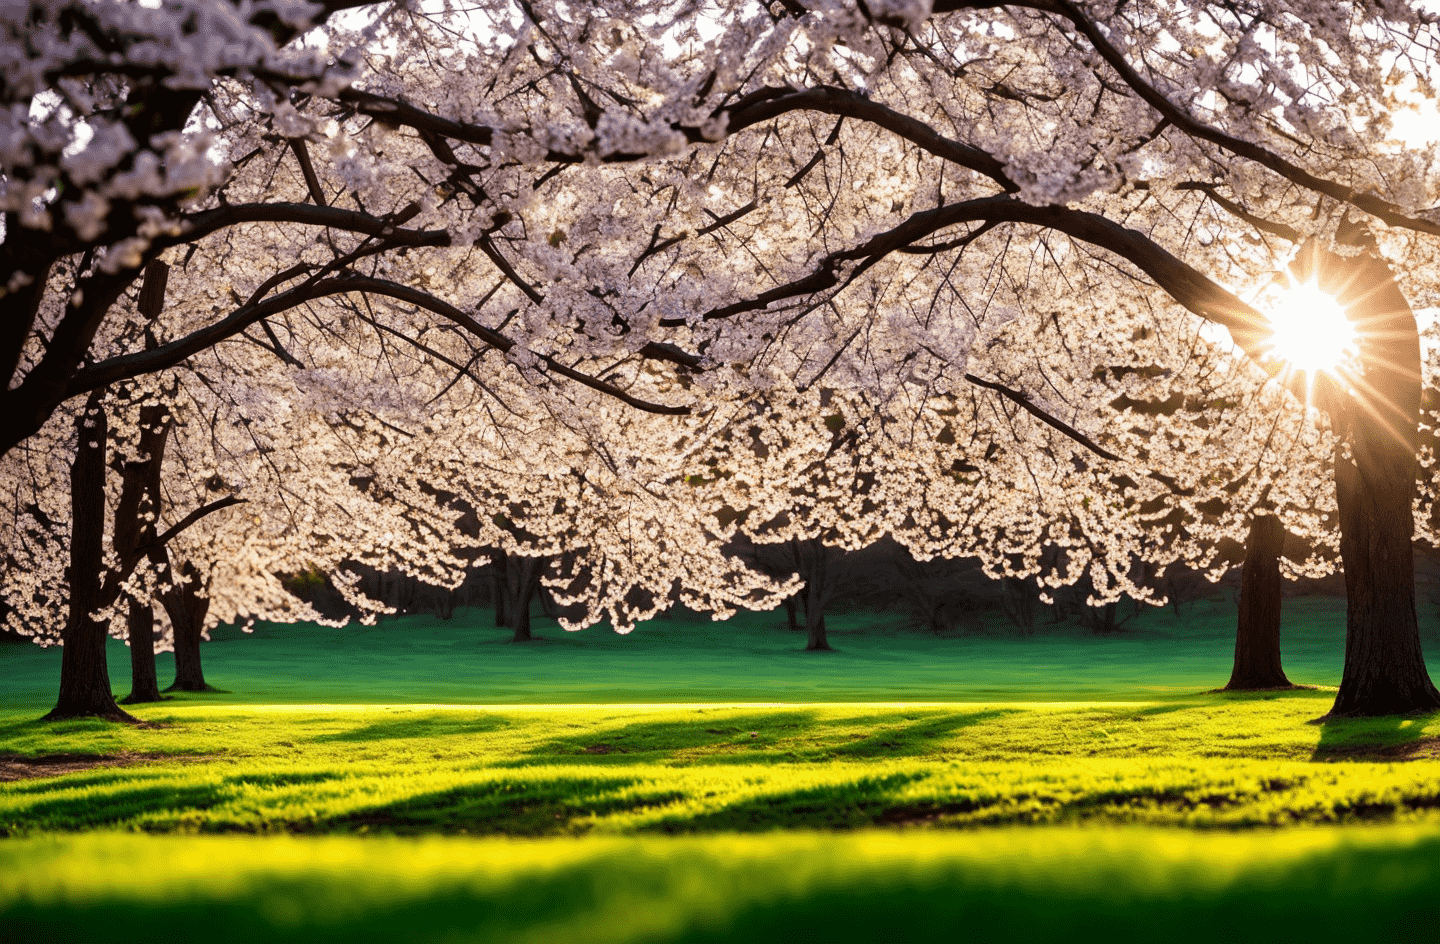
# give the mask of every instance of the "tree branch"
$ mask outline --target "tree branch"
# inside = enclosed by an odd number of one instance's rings
[[[151,550],[164,547],[174,538],[210,514],[234,505],[248,502],[244,499],[230,494],[193,510],[181,520],[162,533],[152,542],[136,549],[137,553],[142,552],[147,553]]]

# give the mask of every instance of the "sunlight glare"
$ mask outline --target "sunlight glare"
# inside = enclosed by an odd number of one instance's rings
[[[1273,353],[1287,361],[1297,370],[1312,372],[1335,368],[1347,357],[1356,353],[1356,332],[1343,307],[1329,294],[1310,281],[1286,290],[1269,314],[1274,335],[1271,340]]]

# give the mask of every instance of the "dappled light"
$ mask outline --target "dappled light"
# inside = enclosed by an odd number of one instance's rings
[[[1180,2],[1150,0],[2,0],[0,21],[0,937],[9,940],[596,943],[1007,940],[1424,940],[1440,882],[1440,280],[1440,21],[1437,0]]]

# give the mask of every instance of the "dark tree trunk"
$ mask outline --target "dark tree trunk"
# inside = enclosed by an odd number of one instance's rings
[[[507,562],[505,552],[497,548],[491,554],[491,569],[492,597],[494,608],[494,624],[497,628],[510,625],[506,611],[507,589]]]
[[[62,634],[63,647],[59,696],[55,706],[45,720],[92,717],[131,722],[138,720],[121,709],[113,698],[106,659],[107,623],[91,618],[102,603],[103,546],[105,526],[105,493],[107,421],[100,404],[101,391],[92,392],[77,421],[78,444],[71,469],[72,527],[70,553],[68,618]]]
[[[1258,690],[1292,687],[1281,665],[1280,636],[1282,588],[1279,560],[1285,536],[1283,524],[1272,514],[1257,514],[1251,519],[1241,575],[1241,586],[1233,668],[1226,690]]]
[[[536,592],[541,605],[541,612],[546,618],[558,620],[560,616],[560,609],[551,595],[544,587],[539,587]]]
[[[783,603],[786,612],[787,620],[787,629],[791,632],[795,632],[799,631],[797,610],[799,605],[798,594],[786,598]]]
[[[162,601],[174,631],[175,679],[167,691],[207,691],[214,690],[206,683],[201,660],[201,638],[210,603],[208,596],[204,596],[200,572],[191,561],[185,561],[178,573],[189,580],[182,586],[175,587],[163,595]]]
[[[1036,597],[1028,583],[1022,579],[1011,577],[1004,577],[1001,585],[1003,606],[1012,623],[1020,630],[1022,635],[1030,635],[1033,631]]]
[[[129,601],[128,630],[131,659],[132,686],[130,694],[122,701],[126,704],[156,702],[162,700],[158,685],[154,647],[154,612],[151,605],[133,600]]]
[[[1415,318],[1386,265],[1369,255],[1345,259],[1313,249],[1301,259],[1317,268],[1322,286],[1336,295],[1348,308],[1360,339],[1363,376],[1330,391],[1332,419],[1351,455],[1347,458],[1340,447],[1335,458],[1336,491],[1347,594],[1347,627],[1344,672],[1331,716],[1372,716],[1440,710],[1440,695],[1429,676],[1422,651],[1415,608],[1412,504],[1415,492],[1416,454],[1421,379],[1419,339]]]
[[[156,541],[156,524],[160,509],[160,488],[161,472],[170,426],[169,412],[164,406],[152,404],[140,407],[139,416],[142,431],[138,446],[142,459],[123,464],[121,495],[116,507],[112,541],[116,553],[122,557],[138,553]],[[154,644],[154,612],[150,603],[142,604],[131,600],[128,612],[129,647],[132,675],[132,690],[123,702],[128,704],[161,701],[156,672]],[[158,555],[151,553],[149,557],[154,561]]]
[[[530,614],[531,604],[538,589],[540,577],[546,562],[544,557],[530,557],[514,555],[506,561],[505,608],[513,633],[512,642],[527,642],[532,640]]]
[[[795,541],[794,550],[798,567],[806,585],[801,592],[804,606],[807,638],[806,651],[831,651],[826,632],[824,607],[829,588],[827,584],[827,549],[821,541],[812,539],[803,542]]]

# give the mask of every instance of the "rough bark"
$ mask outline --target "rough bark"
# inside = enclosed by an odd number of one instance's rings
[[[92,393],[77,420],[78,443],[71,469],[72,529],[70,547],[69,586],[70,594],[67,621],[62,633],[62,657],[60,689],[56,705],[44,720],[95,717],[128,722],[138,721],[120,708],[112,694],[106,658],[107,622],[92,618],[102,603],[103,555],[105,508],[106,442],[109,427],[100,404],[101,393]]]
[[[1318,273],[1321,286],[1345,303],[1357,327],[1363,375],[1331,387],[1329,411],[1342,440],[1335,458],[1335,479],[1347,597],[1347,627],[1344,672],[1331,716],[1373,716],[1440,710],[1440,693],[1430,679],[1422,651],[1415,608],[1412,505],[1415,492],[1416,452],[1421,384],[1419,339],[1415,318],[1387,266],[1370,255],[1344,259],[1311,247],[1297,267],[1303,276],[1307,267]]]
[[[1251,519],[1241,573],[1241,586],[1233,667],[1226,690],[1257,690],[1292,687],[1281,665],[1280,636],[1282,588],[1279,560],[1285,537],[1285,528],[1278,518],[1270,514],[1257,514]]]
[[[180,576],[187,578],[187,582],[166,592],[162,597],[162,603],[170,620],[174,634],[175,680],[166,691],[209,691],[214,690],[206,683],[201,658],[202,633],[210,602],[208,596],[203,595],[203,582],[199,571],[191,561],[185,561],[178,571]]]

